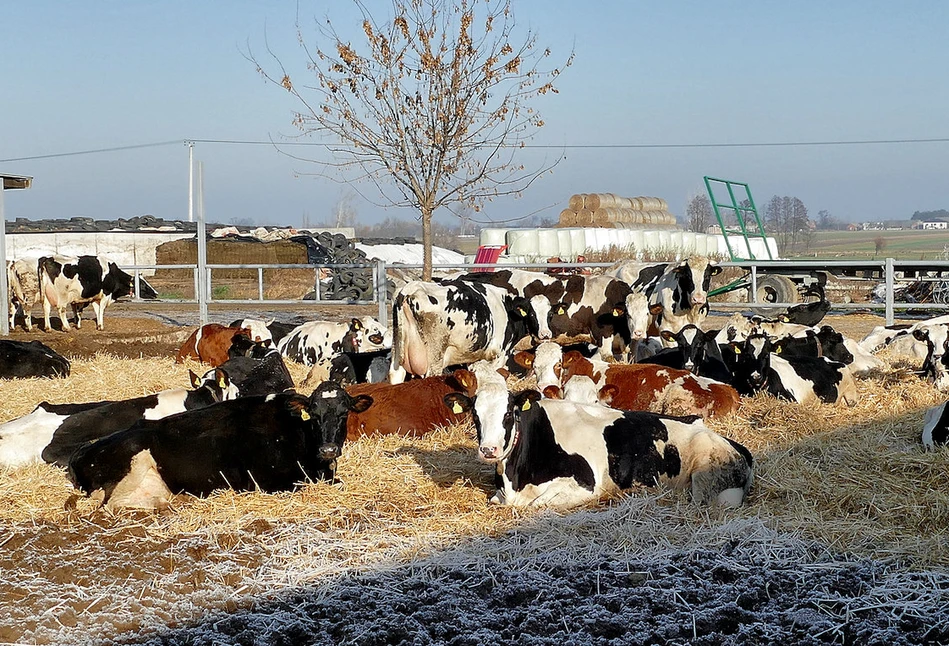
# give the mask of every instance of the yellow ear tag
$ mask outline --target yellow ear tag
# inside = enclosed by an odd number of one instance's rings
[[[614,317],[619,317],[623,314],[622,310],[618,308],[614,308],[612,313]]]
[[[452,412],[455,414],[460,414],[464,411],[462,407],[456,400],[453,404],[452,408]]]
[[[305,410],[301,410],[301,418],[303,421],[307,421],[311,418],[310,417],[309,413]]]
[[[780,354],[782,351],[782,347],[784,346],[779,346],[775,349],[775,353]]]
[[[219,387],[223,389],[226,387],[226,380],[224,376],[223,375],[219,377],[218,382]]]
[[[740,348],[736,347],[735,346],[734,350],[736,354],[740,354],[741,352]]]
[[[531,404],[530,400],[526,400],[523,404],[522,407],[522,411],[526,411],[530,409],[531,408]]]
[[[564,315],[565,313],[565,309],[562,307],[561,306],[558,310],[558,315]]]
[[[525,317],[523,316],[527,316],[527,314],[526,310],[522,308],[518,308],[518,312],[520,316]]]

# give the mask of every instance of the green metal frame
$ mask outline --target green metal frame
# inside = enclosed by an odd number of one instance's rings
[[[764,226],[756,209],[748,184],[734,181],[714,178],[705,175],[704,179],[711,204],[725,239],[731,261],[752,260],[757,260],[751,248],[750,238],[759,238],[763,240],[765,249],[769,260],[774,260],[767,239]],[[729,235],[741,235],[744,240],[747,253],[747,258],[738,256],[729,239]],[[725,224],[722,214],[721,209],[731,209],[734,213],[739,226],[739,230],[729,230]],[[717,202],[712,188],[713,184],[720,184],[726,187],[731,204]],[[740,206],[736,198],[734,187],[740,187],[744,189],[749,206]],[[749,232],[746,222],[746,218],[749,213],[753,215],[756,231]]]

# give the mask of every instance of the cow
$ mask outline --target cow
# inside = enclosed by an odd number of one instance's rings
[[[236,337],[243,336],[250,340],[250,331],[245,328],[237,328],[225,326],[217,323],[210,323],[197,328],[180,347],[176,356],[176,363],[180,363],[187,359],[193,359],[214,366],[219,366],[230,358],[230,349]]]
[[[548,384],[559,383],[559,373],[555,376],[554,371],[564,352],[576,351],[588,358],[598,355],[598,347],[592,343],[581,342],[564,346],[552,341],[544,341],[534,348],[530,348],[519,351],[511,355],[505,367],[509,374],[519,378],[524,378],[533,373],[538,381],[540,391],[544,388],[540,384]]]
[[[808,303],[802,303],[789,307],[786,312],[778,317],[782,322],[793,324],[798,324],[808,326],[815,326],[821,322],[831,307],[831,303],[824,298],[820,300]]]
[[[291,360],[307,366],[313,366],[323,361],[329,362],[343,351],[368,351],[387,347],[387,331],[377,320],[369,316],[353,318],[347,323],[340,323],[321,321],[310,321],[297,326],[279,341],[277,347],[281,354]]]
[[[575,376],[582,375],[592,378],[602,392],[601,397],[608,397],[610,406],[617,409],[647,411],[671,415],[698,415],[704,417],[719,417],[736,412],[741,404],[739,393],[732,386],[694,375],[690,372],[653,364],[611,364],[582,358],[579,354],[565,353],[561,362],[561,383],[565,385]]]
[[[688,371],[696,375],[724,383],[730,383],[732,374],[726,364],[714,335],[709,335],[694,325],[688,324],[674,334],[665,329],[661,334],[664,340],[675,343],[675,347],[665,349],[641,361],[644,363],[650,363]]]
[[[662,310],[658,317],[658,329],[674,333],[689,323],[701,328],[708,311],[708,294],[711,278],[723,270],[715,262],[703,257],[693,257],[677,263],[663,263],[653,264],[623,261],[607,269],[605,275],[618,278],[629,284],[632,291],[645,293],[649,298],[649,303],[662,305]]]
[[[949,443],[949,412],[947,412],[947,401],[937,406],[928,409],[924,417],[922,436],[922,442],[925,448],[931,450]]]
[[[88,495],[100,495],[106,508],[163,508],[169,505],[173,494],[186,493],[205,497],[216,489],[273,492],[294,490],[303,481],[334,480],[337,460],[346,436],[346,420],[350,411],[365,411],[373,403],[369,396],[350,397],[337,383],[325,382],[308,397],[293,393],[276,394],[223,401],[211,407],[157,420],[144,420],[127,429],[80,448],[69,461],[68,474],[74,485]]]
[[[940,391],[949,390],[949,345],[949,337],[944,332],[944,326],[922,327],[913,331],[912,337],[927,347],[927,353],[921,368],[921,376],[932,380],[935,387]]]
[[[10,321],[9,325],[11,330],[15,327],[15,319],[18,312],[23,318],[24,326],[27,331],[33,331],[31,311],[34,305],[39,299],[39,291],[35,267],[28,262],[23,260],[11,261],[7,260],[7,269],[9,296],[9,309]]]
[[[0,379],[42,377],[56,378],[70,376],[70,364],[67,359],[46,345],[37,340],[28,342],[0,339]]]
[[[598,346],[601,358],[610,359],[618,356],[625,357],[632,339],[630,332],[630,316],[636,316],[635,312],[627,311],[627,298],[631,293],[629,285],[619,279],[607,276],[589,276],[576,275],[566,278],[563,300],[552,308],[549,317],[549,326],[554,339],[583,337]]]
[[[43,305],[45,330],[51,331],[50,314],[51,308],[57,308],[63,331],[71,329],[65,311],[67,306],[72,306],[77,330],[81,325],[81,311],[90,303],[95,313],[97,330],[104,330],[103,315],[107,306],[118,299],[133,294],[132,277],[120,269],[116,264],[94,256],[80,256],[75,262],[60,261],[53,257],[40,257],[37,264],[37,271]]]
[[[299,324],[279,322],[273,319],[266,321],[258,319],[244,318],[246,319],[237,319],[229,324],[230,327],[247,328],[251,330],[251,339],[256,340],[265,341],[270,338],[275,347],[279,344],[280,340],[299,326]]]
[[[391,348],[365,352],[344,352],[332,359],[328,378],[345,386],[360,383],[377,383],[387,380],[391,362],[392,350]]]
[[[350,414],[347,424],[347,437],[351,439],[370,434],[397,434],[409,436],[419,436],[430,432],[435,429],[462,422],[467,419],[467,415],[456,415],[444,407],[443,399],[446,394],[458,392],[473,396],[478,382],[473,372],[463,369],[457,369],[450,374],[410,380],[399,384],[380,383],[370,384],[358,384],[345,387],[351,396],[366,395],[371,396],[374,402],[373,406],[365,412]]]
[[[631,412],[561,400],[543,399],[535,389],[510,394],[503,380],[481,382],[473,399],[459,392],[445,395],[445,405],[455,413],[472,412],[479,441],[478,458],[497,466],[496,491],[490,502],[515,506],[548,506],[569,507],[595,500],[635,486],[667,484],[676,489],[689,489],[694,503],[740,507],[753,481],[752,456],[746,448],[709,430],[698,417],[669,417],[643,412]]]
[[[743,343],[733,344],[736,355],[733,384],[741,395],[753,395],[758,392],[766,392],[778,398],[805,404],[820,401],[827,403],[843,402],[852,407],[858,402],[858,395],[852,374],[845,364],[828,360],[823,357],[790,357],[786,359],[772,353],[772,342],[766,334],[756,334],[748,337]]]
[[[238,393],[225,374],[219,371],[202,381],[191,372],[193,390],[178,388],[166,390],[155,394],[125,400],[62,404],[40,403],[31,413],[0,425],[0,466],[13,466],[42,461],[64,467],[75,450],[86,443],[125,429],[142,419],[157,419],[189,410],[206,407],[213,403],[236,397]]]
[[[491,361],[497,369],[503,366],[510,351],[527,333],[526,320],[510,314],[520,308],[513,305],[522,299],[490,284],[453,280],[438,284],[415,281],[408,282],[396,292],[393,304],[393,351],[389,374],[389,383],[401,383],[410,375],[426,377],[440,375],[446,367],[471,363],[480,360]]]

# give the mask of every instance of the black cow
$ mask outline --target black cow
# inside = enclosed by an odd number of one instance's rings
[[[365,352],[344,352],[333,358],[329,373],[329,380],[338,382],[345,386],[360,383],[378,383],[387,379],[391,362],[392,352],[391,348]]]
[[[0,465],[13,466],[42,460],[65,467],[69,458],[77,448],[89,442],[127,428],[142,419],[157,419],[180,412],[206,407],[213,403],[238,396],[237,391],[223,372],[213,372],[203,382],[191,372],[193,391],[180,388],[166,390],[158,393],[126,400],[63,404],[40,403],[31,413],[0,425]]]
[[[27,342],[2,339],[0,343],[0,379],[39,377],[67,377],[70,373],[70,364],[68,360],[38,340]]]
[[[236,387],[238,396],[243,397],[278,393],[295,387],[293,379],[281,355],[275,351],[271,351],[261,358],[256,358],[252,356],[239,356],[231,358],[216,368],[209,371],[204,375],[203,380],[213,379],[216,374],[215,370],[219,370],[225,374],[232,385]]]
[[[272,492],[292,490],[304,481],[331,480],[335,477],[336,463],[346,436],[348,413],[365,411],[373,402],[367,395],[352,397],[335,382],[324,382],[308,397],[297,394],[280,394],[229,400],[201,410],[191,411],[159,420],[142,421],[128,429],[81,448],[69,462],[69,476],[75,486],[89,495],[102,491],[102,503],[112,507],[160,508],[169,504],[172,494],[183,493],[205,496],[217,489]]]
[[[123,271],[113,262],[87,255],[79,257],[75,263],[62,263],[51,257],[39,257],[37,268],[43,305],[45,329],[51,331],[50,314],[52,306],[58,310],[63,330],[68,330],[70,326],[65,313],[66,307],[72,305],[76,327],[80,329],[81,323],[80,315],[85,306],[91,303],[96,317],[96,326],[98,330],[104,329],[103,320],[104,311],[110,303],[133,293],[131,276]]]

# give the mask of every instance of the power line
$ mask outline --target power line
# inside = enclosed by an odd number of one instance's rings
[[[74,156],[121,151],[171,145],[174,144],[181,144],[182,140],[178,140],[129,145],[97,149],[40,155],[22,157],[5,159],[0,159],[0,163],[25,161]]]
[[[662,144],[658,143],[628,144],[524,144],[523,148],[534,149],[592,149],[646,149],[733,148],[790,147],[825,146],[894,145],[936,143],[949,143],[949,137],[944,138],[917,138],[862,140],[827,140],[792,142],[737,142]],[[298,146],[336,147],[340,145],[315,142],[277,142],[266,140],[192,139],[174,140],[49,154],[0,159],[0,163],[27,161],[114,152],[172,145],[190,142],[208,144],[237,145]]]

